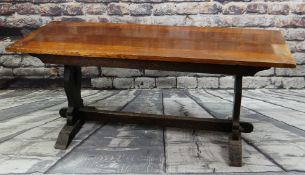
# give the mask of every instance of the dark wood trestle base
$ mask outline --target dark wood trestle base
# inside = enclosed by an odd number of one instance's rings
[[[189,117],[163,115],[145,114],[136,113],[118,112],[97,110],[96,108],[83,105],[83,101],[81,97],[81,68],[78,66],[71,66],[65,65],[64,70],[64,87],[68,102],[68,108],[62,108],[59,112],[61,116],[67,119],[67,123],[60,132],[54,148],[61,149],[66,149],[81,128],[85,121],[121,122],[123,123],[134,124],[155,125],[165,127],[173,127],[194,129],[198,129],[230,133],[229,140],[229,158],[231,166],[242,166],[242,153],[241,132],[248,133],[253,132],[253,124],[245,122],[240,122],[240,112],[242,92],[242,75],[235,75],[235,79],[234,92],[235,90],[232,118],[228,119],[189,118]]]

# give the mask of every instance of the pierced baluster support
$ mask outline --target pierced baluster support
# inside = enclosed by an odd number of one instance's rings
[[[79,109],[83,107],[83,101],[81,98],[81,68],[76,66],[69,66],[65,65],[64,68],[64,87],[68,102],[68,108],[64,108],[59,111],[59,113],[62,117],[66,117],[67,118],[67,122],[60,132],[57,140],[55,146],[56,149],[66,149],[71,142],[72,140],[81,128],[84,122],[80,117],[79,114]]]
[[[234,91],[234,98],[232,120],[232,132],[229,139],[229,153],[230,165],[239,167],[242,166],[242,150],[241,135],[240,116],[241,101],[242,95],[242,76],[238,75],[235,76]]]

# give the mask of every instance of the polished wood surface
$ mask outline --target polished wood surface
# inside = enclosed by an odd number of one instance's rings
[[[279,31],[248,29],[218,28],[200,27],[165,26],[149,25],[127,24],[93,23],[79,22],[51,22],[22,39],[7,47],[7,51],[35,54],[40,54],[70,56],[77,56],[86,59],[95,58],[127,59],[131,60],[152,61],[181,62],[212,64],[233,65],[263,67],[295,67],[295,61],[288,47]]]

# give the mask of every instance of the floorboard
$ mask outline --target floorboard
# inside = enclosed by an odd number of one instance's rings
[[[166,152],[167,156],[168,172],[173,173],[196,173],[219,172],[248,172],[271,171],[282,171],[280,169],[251,146],[244,142],[243,145],[243,167],[239,168],[228,166],[228,135],[226,134],[214,132],[198,131],[175,129],[177,130],[167,129],[166,140]],[[193,117],[200,117],[205,116],[205,118],[214,118],[210,114],[195,101],[187,95],[186,91],[169,91],[169,93],[164,92],[164,98],[165,114],[182,115]]]
[[[268,92],[263,92],[259,90],[255,90],[257,91],[244,91],[243,93],[243,97],[247,97],[248,98],[258,100],[271,104],[276,105],[281,107],[286,108],[300,112],[301,112],[305,113],[305,101],[304,103],[300,100],[298,100],[298,98],[291,99],[287,98],[284,95],[272,94]],[[285,103],[283,103],[283,100],[285,100]],[[303,99],[301,98],[299,98],[299,99]],[[232,94],[233,96],[233,91]]]
[[[64,91],[60,90],[0,90],[0,174],[36,174],[151,174],[239,174],[264,174],[268,175],[283,174],[305,174],[305,138],[304,121],[305,90],[244,90],[244,98],[242,99],[241,120],[254,123],[254,133],[242,134],[243,140],[243,168],[228,167],[228,152],[227,148],[228,136],[223,133],[171,128],[161,128],[157,126],[146,126],[104,123],[96,122],[86,122],[80,132],[66,151],[53,149],[58,133],[65,123],[65,119],[58,116],[58,109],[67,106]],[[107,110],[159,114],[165,114],[182,116],[211,118],[213,117],[225,119],[232,116],[232,90],[172,90],[82,90],[85,105],[96,106],[100,109]]]
[[[27,94],[30,94],[36,91],[40,91],[39,90],[31,89],[24,89],[20,90],[2,90],[1,95],[0,93],[0,98],[1,100],[7,98],[13,98],[19,96],[23,96]]]
[[[267,89],[269,90],[260,90],[261,92],[279,97],[282,99],[286,99],[302,103],[305,103],[305,94],[303,94],[304,96],[299,95],[301,94],[297,94],[291,91],[287,92],[282,92],[277,90],[273,90]]]
[[[49,173],[131,173],[159,173],[163,172],[163,166],[164,160],[162,130],[157,127],[146,127],[133,125],[113,124],[106,124],[81,145],[77,147],[74,151],[57,164]],[[99,109],[132,112],[145,112],[158,114],[162,113],[162,108],[160,92],[158,91],[123,91],[110,98],[94,103]]]
[[[304,158],[302,149],[300,149],[298,145],[303,145],[305,140],[304,139],[304,131],[289,125],[281,121],[267,115],[263,115],[261,111],[259,112],[245,108],[242,108],[241,119],[246,121],[250,121],[254,123],[254,132],[250,134],[243,134],[243,138],[249,143],[253,145],[268,158],[284,170],[295,171],[304,171]],[[230,113],[229,106],[232,106],[232,96],[226,95],[222,93],[220,97],[220,92],[208,90],[207,93],[199,91],[198,90],[196,94],[198,98],[201,97],[197,94],[205,94],[205,96],[209,96],[214,97],[214,103],[222,103],[221,106],[228,106],[223,108],[219,106],[211,107],[211,104],[202,102],[212,111],[221,110],[220,114],[225,115]],[[266,111],[269,107],[264,105],[266,106],[261,108]],[[290,155],[285,153],[290,152]],[[264,103],[263,101],[260,103]]]
[[[304,113],[276,105],[265,102],[261,100],[251,99],[243,96],[242,101],[242,106],[255,111],[256,112],[282,122],[305,131],[305,126]],[[232,94],[226,91],[221,90],[217,91],[207,91],[217,96],[232,101]]]
[[[79,134],[78,134],[67,151],[62,151],[54,149],[55,141],[59,132],[63,126],[65,121],[64,119],[59,117],[58,110],[68,104],[62,102],[61,104],[48,108],[18,117],[0,124],[1,132],[0,155],[5,157],[8,160],[1,164],[0,165],[0,173],[6,174],[7,173],[26,173],[43,172],[47,171],[50,167],[67,154],[77,145],[99,126],[94,123],[86,123]],[[85,100],[89,101],[103,98],[103,96],[114,94],[114,92],[109,91],[96,95],[98,91],[84,91],[83,94]],[[8,166],[9,168],[4,168]]]

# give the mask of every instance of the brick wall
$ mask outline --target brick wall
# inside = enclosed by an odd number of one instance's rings
[[[63,75],[63,68],[55,65],[45,65],[35,58],[25,55],[20,55],[4,52],[5,46],[35,28],[54,20],[93,21],[98,22],[133,23],[179,25],[212,26],[233,27],[262,28],[280,30],[285,37],[297,61],[298,65],[296,69],[272,69],[258,73],[255,77],[244,77],[244,88],[305,88],[305,83],[304,79],[305,71],[305,1],[291,0],[196,0],[0,0],[0,26],[2,26],[0,40],[0,76],[7,86],[34,86],[34,82],[55,82]],[[98,88],[211,88],[232,88],[233,84],[232,76],[216,75],[148,70],[115,69],[100,67],[87,67],[83,69],[83,76],[90,80],[86,84]]]

